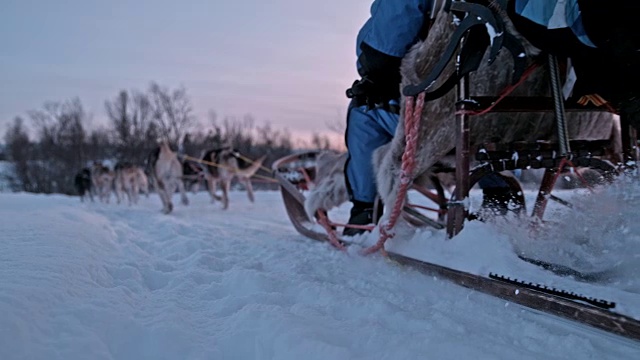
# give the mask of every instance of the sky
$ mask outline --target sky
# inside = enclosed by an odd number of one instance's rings
[[[106,2],[74,0],[4,0],[0,5],[0,126],[2,132],[14,117],[40,107],[47,101],[64,101],[78,96],[92,115],[94,126],[105,123],[104,103],[123,89],[146,90],[152,80],[172,89],[183,85],[187,90],[197,116],[205,120],[209,111],[215,111],[219,117],[252,115],[259,125],[267,121],[276,129],[289,128],[295,135],[329,131],[327,123],[343,122],[348,102],[344,94],[357,75],[355,68],[355,38],[360,27],[368,17],[371,0],[333,0],[313,1],[285,0],[187,0],[183,1],[151,0],[114,0]]]
[[[363,247],[352,245],[346,254],[296,233],[285,212],[279,192],[257,191],[254,204],[248,201],[245,191],[232,191],[229,209],[222,210],[219,202],[212,204],[207,193],[189,194],[189,206],[177,202],[172,215],[162,215],[160,198],[155,193],[133,205],[82,202],[75,196],[21,194],[0,194],[0,359],[95,360],[181,359],[286,360],[359,360],[470,359],[513,360],[561,359],[640,360],[640,342],[615,336],[562,318],[544,314],[446,281],[441,276],[427,275],[377,255],[364,257],[357,254]],[[614,311],[636,318],[640,316],[639,252],[637,210],[638,186],[626,187],[625,196],[613,201],[614,192],[594,195],[581,216],[564,218],[570,226],[557,227],[553,237],[527,238],[524,224],[510,230],[538,254],[556,254],[558,263],[621,270],[596,283],[579,282],[571,277],[561,277],[517,259],[511,239],[491,223],[469,222],[458,237],[448,240],[443,231],[417,230],[403,226],[387,244],[390,252],[402,246],[403,254],[486,277],[491,272],[615,302]],[[329,213],[338,222],[348,216],[350,203]],[[481,203],[481,191],[472,192],[471,206]],[[535,191],[526,191],[527,201],[536,197]],[[378,240],[374,232],[367,237],[369,244]]]

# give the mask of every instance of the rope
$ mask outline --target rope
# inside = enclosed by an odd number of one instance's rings
[[[325,211],[319,210],[317,213],[318,222],[325,230],[328,236],[330,244],[340,250],[346,251],[345,247],[339,240],[335,230],[336,227],[353,228],[366,230],[371,232],[375,227],[375,225],[365,225],[345,224],[332,222],[328,217]]]
[[[324,228],[328,235],[329,241],[333,246],[342,251],[346,251],[345,246],[339,241],[334,229],[331,224],[325,212],[321,210],[316,213],[318,217],[318,223]]]
[[[384,245],[387,240],[395,235],[392,231],[401,214],[405,198],[413,179],[413,175],[416,165],[416,157],[418,142],[418,134],[422,112],[424,105],[425,93],[423,92],[418,95],[417,100],[413,97],[407,97],[405,100],[405,112],[404,116],[405,122],[405,150],[403,154],[402,159],[400,178],[400,184],[396,200],[389,217],[388,221],[380,226],[380,237],[376,244],[364,250],[365,255],[374,253],[382,249],[384,252]]]
[[[301,168],[298,169],[302,174],[304,178],[306,183],[309,185],[313,185],[313,181],[306,170],[306,169],[301,167]]]
[[[554,185],[556,183],[562,172],[567,166],[575,170],[576,166],[570,160],[565,157],[563,157],[560,163],[557,168],[557,171],[554,175],[553,182]],[[579,172],[576,171],[574,172],[578,178],[582,183],[591,193],[595,192],[593,188],[583,176]]]
[[[255,162],[255,161],[246,157],[239,153],[237,153],[237,157],[238,157],[252,164]],[[262,165],[261,164],[260,169],[268,173],[271,173],[271,170],[266,167]]]
[[[189,160],[203,164],[212,166],[220,168],[226,169],[233,172],[236,169],[229,166],[224,165],[215,163],[213,162],[195,158],[188,155],[183,155],[183,158]],[[278,183],[278,181],[277,180],[273,178],[255,174],[251,177],[253,177],[274,183]]]
[[[533,62],[525,71],[517,82],[503,89],[497,100],[488,107],[484,109],[480,110],[461,110],[456,112],[456,115],[464,115],[462,114],[471,115],[483,115],[488,113],[499,103],[510,94],[529,77],[534,70],[539,66],[539,62]]]

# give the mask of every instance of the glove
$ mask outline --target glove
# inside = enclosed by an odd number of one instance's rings
[[[365,76],[361,79],[354,82],[351,88],[346,90],[346,96],[355,101],[356,106],[366,105],[368,109],[382,108],[389,112],[399,113],[398,104],[400,95],[398,85],[394,86],[382,86],[375,83],[369,78]],[[395,100],[396,104],[390,103]]]
[[[354,82],[351,88],[346,91],[347,98],[354,99],[358,106],[366,105],[369,109],[381,107],[388,109],[390,101],[394,100],[399,103],[400,95],[400,68],[401,58],[388,55],[381,52],[375,49],[364,42],[360,44],[361,54],[358,61],[361,66],[359,71],[362,78]]]

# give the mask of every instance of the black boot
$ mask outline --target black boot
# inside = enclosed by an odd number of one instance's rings
[[[362,202],[354,200],[349,219],[348,224],[357,225],[368,225],[373,224],[374,203]],[[343,231],[343,236],[353,236],[361,234],[368,230],[356,228],[345,227]],[[378,214],[377,219],[379,219],[382,211],[382,206],[381,203],[378,207]]]

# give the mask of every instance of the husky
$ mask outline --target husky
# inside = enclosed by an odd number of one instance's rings
[[[95,190],[101,202],[106,203],[110,203],[111,192],[113,187],[113,183],[115,178],[115,174],[109,167],[105,166],[99,161],[95,161],[91,169],[92,186]]]
[[[206,173],[205,176],[212,203],[217,200],[222,202],[224,210],[228,208],[229,201],[228,194],[230,190],[231,182],[235,176],[245,186],[249,200],[254,203],[254,194],[250,179],[260,168],[266,158],[266,155],[260,158],[247,167],[243,167],[245,163],[238,151],[230,146],[220,148],[207,151],[203,154],[202,158],[205,162]],[[217,184],[221,185],[222,197],[216,195]]]
[[[204,170],[201,164],[190,160],[186,159],[182,162],[183,172],[183,180],[185,188],[189,190],[194,194],[198,192],[200,188],[201,182],[204,178]]]
[[[123,195],[123,193],[127,195],[128,203],[130,205],[138,203],[139,195],[141,191],[145,193],[148,198],[148,179],[141,168],[130,163],[118,163],[115,167],[115,179],[114,183],[117,202],[119,204]]]
[[[348,201],[349,197],[345,181],[344,168],[348,157],[348,153],[337,153],[330,151],[321,151],[316,158],[315,170],[316,176],[314,180],[314,186],[307,195],[304,206],[309,218],[314,218],[318,209],[330,210],[334,207]]]
[[[74,184],[77,191],[80,197],[82,202],[84,202],[87,195],[88,195],[92,203],[94,199],[92,191],[92,183],[91,170],[88,168],[84,168],[79,172],[77,173],[74,180]]]
[[[146,198],[149,198],[149,192],[150,194],[149,185],[149,181],[147,176],[143,168],[139,167],[136,167],[136,172],[138,185],[140,192],[144,193]]]
[[[178,159],[177,154],[172,151],[167,141],[162,141],[159,147],[154,150],[149,156],[147,161],[147,165],[149,169],[150,178],[161,199],[163,206],[162,212],[169,215],[173,210],[172,197],[176,189],[180,191],[182,204],[187,205],[189,204],[182,178],[183,174],[182,165]]]

